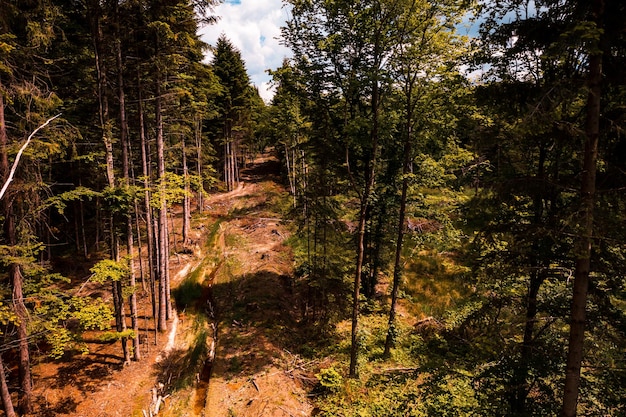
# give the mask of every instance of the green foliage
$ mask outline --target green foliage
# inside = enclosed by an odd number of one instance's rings
[[[104,330],[109,328],[113,318],[113,314],[107,303],[100,298],[93,299],[82,297],[66,297],[61,294],[49,291],[43,291],[40,296],[43,301],[36,306],[35,311],[40,320],[32,323],[33,331],[42,330],[46,341],[50,346],[49,356],[58,360],[66,352],[76,350],[84,354],[88,353],[88,348],[82,339],[83,332],[87,330]]]
[[[70,346],[74,347],[75,343],[75,339],[72,334],[68,329],[61,327],[52,327],[46,334],[46,341],[50,344],[51,348],[49,354],[49,356],[55,359],[61,358]],[[79,348],[83,354],[89,353],[84,344]]]
[[[327,368],[321,369],[319,373],[315,374],[315,375],[323,389],[327,390],[331,392],[336,392],[342,387],[343,383],[343,379],[340,373],[331,367],[332,368]]]
[[[63,215],[68,205],[68,203],[85,199],[91,200],[91,199],[102,196],[108,199],[106,192],[104,193],[97,192],[88,188],[79,186],[69,191],[58,194],[48,198],[47,200],[43,202],[41,209],[44,210],[50,207],[54,207],[58,212],[59,214]]]
[[[71,305],[74,311],[73,316],[79,323],[82,328],[88,330],[104,330],[109,327],[111,322],[113,319],[113,314],[110,308],[106,302],[100,298],[94,299],[79,297],[74,297],[71,301]]]
[[[124,338],[127,339],[131,339],[135,337],[135,333],[132,329],[128,329],[120,332],[112,331],[105,332],[99,336],[99,339],[104,342],[113,342],[118,341]]]
[[[5,305],[1,302],[0,303],[0,325],[1,323],[4,327],[5,326],[10,323],[15,323],[17,319],[16,315],[10,307]]]
[[[24,244],[18,245],[0,245],[0,264],[7,266],[14,264],[21,265],[32,265],[35,260],[37,255],[43,248],[43,244],[39,242],[25,242]]]
[[[90,196],[98,195],[102,196],[107,205],[107,209],[116,214],[125,214],[132,211],[135,202],[141,190],[139,187],[129,186],[117,186],[113,187],[106,187],[101,194],[93,194]]]
[[[90,270],[93,274],[91,278],[94,282],[103,283],[111,281],[122,281],[128,276],[129,272],[128,260],[117,261],[109,259],[105,259],[96,263]]]
[[[164,176],[158,181],[152,193],[152,197],[151,204],[153,208],[159,208],[161,203],[161,197],[163,196],[168,206],[170,206],[174,203],[181,202],[185,195],[185,180],[183,176],[170,172],[166,172]]]

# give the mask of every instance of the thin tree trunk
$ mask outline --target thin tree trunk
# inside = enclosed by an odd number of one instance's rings
[[[239,185],[240,174],[239,171],[239,162],[238,158],[239,150],[239,140],[237,139],[233,141],[231,146],[233,171],[233,178],[234,182],[233,189],[237,188]]]
[[[581,365],[584,354],[583,350],[586,315],[586,306],[588,290],[593,237],[594,207],[595,203],[597,158],[598,151],[602,70],[602,53],[600,50],[590,55],[588,83],[589,89],[586,108],[586,136],[581,184],[581,226],[576,247],[576,254],[577,258],[575,266],[569,340],[563,400],[561,412],[561,417],[576,417],[580,382],[580,373]],[[593,4],[596,23],[600,29],[604,6],[604,0],[595,0]]]
[[[138,199],[134,197],[134,225],[136,233],[137,239],[137,250],[139,269],[139,275],[141,280],[142,290],[144,294],[147,290],[145,276],[145,271],[143,259],[142,246],[142,237],[140,223],[140,211]],[[136,178],[134,166],[131,162],[130,167],[130,183],[136,184]],[[132,147],[129,147],[129,157],[131,161],[133,160]],[[131,218],[131,227],[133,227],[132,222]]]
[[[82,200],[79,201],[80,219],[81,233],[83,254],[86,259],[88,255],[88,249],[87,245],[85,228],[84,211],[84,205]]]
[[[133,360],[137,361],[141,360],[141,356],[139,340],[138,314],[137,307],[137,297],[136,280],[134,266],[134,252],[133,221],[131,213],[127,214],[127,246],[129,261],[129,283],[131,292],[129,296],[129,301],[131,317],[131,327],[133,331],[132,343],[133,349]]]
[[[28,313],[24,303],[23,288],[23,279],[18,263],[11,263],[9,267],[9,278],[12,288],[12,297],[13,307],[17,320],[18,349],[19,361],[19,372],[20,394],[18,402],[18,408],[22,414],[29,414],[32,410],[32,381],[30,369],[30,361],[27,326]],[[2,84],[0,85],[0,172],[4,185],[8,181],[10,174],[8,159],[8,134],[6,130],[3,95],[4,90]],[[13,247],[18,243],[14,209],[11,198],[6,197],[2,200],[5,218],[4,223],[4,233],[6,242]]]
[[[4,363],[0,354],[0,398],[2,401],[3,410],[6,417],[16,417],[11,396],[8,387],[5,373],[4,368]]]
[[[0,168],[2,180],[4,181],[8,178],[9,172],[8,152],[7,148],[8,142],[8,135],[6,131],[3,96],[4,90],[0,81]],[[4,412],[7,417],[16,417],[11,397],[7,384],[2,359],[0,354],[0,395],[2,400]],[[5,212],[10,210],[10,205],[5,202],[4,206]]]
[[[142,168],[144,191],[144,204],[147,241],[148,259],[148,266],[149,280],[151,287],[154,287],[156,276],[154,230],[152,216],[151,196],[150,189],[151,173],[149,161],[150,151],[148,141],[146,140],[142,92],[142,87],[139,74],[137,75],[138,83],[138,106],[139,130],[141,148]],[[152,291],[152,304],[153,316],[156,324],[156,303],[154,297],[154,291]]]
[[[116,331],[119,333],[124,333],[127,329],[124,309],[123,286],[121,280],[114,280],[112,283],[112,296],[114,304],[114,309],[116,325]],[[114,230],[113,217],[111,215],[111,231],[112,253],[112,257],[116,262],[120,262],[119,247],[119,241]],[[130,353],[128,349],[128,338],[124,335],[120,340],[122,347],[124,361],[124,365],[130,363]]]
[[[115,5],[115,11],[116,21],[115,25],[116,39],[115,45],[118,82],[119,115],[120,119],[120,140],[122,144],[122,151],[123,176],[126,186],[130,187],[130,141],[128,133],[128,124],[126,116],[125,97],[122,54],[119,27],[119,16],[118,3],[116,0]],[[136,289],[136,281],[133,258],[134,254],[133,220],[130,209],[126,215],[127,229],[127,251],[129,259],[129,283],[131,292],[129,298],[131,321],[131,325],[133,332],[132,342],[133,350],[133,360],[138,361],[141,359],[141,353],[139,347],[139,338],[138,319]]]
[[[200,214],[204,211],[204,204],[203,200],[204,194],[204,185],[202,169],[202,122],[198,117],[198,120],[194,120],[194,134],[196,147],[197,157],[196,165],[197,175],[199,179],[200,185],[199,183],[200,188],[198,192],[197,201],[197,209]]]
[[[533,269],[530,275],[526,300],[526,314],[524,331],[519,362],[513,371],[511,383],[510,402],[511,410],[514,415],[522,416],[527,414],[526,403],[530,388],[528,378],[535,345],[534,332],[536,321],[538,296],[540,288],[547,276],[547,270],[550,259],[540,259],[540,243],[536,242],[532,245],[531,260],[530,264]],[[534,213],[534,218],[533,222],[536,227],[544,226],[542,220],[544,209],[544,201],[543,186],[535,194],[533,199]],[[536,180],[542,183],[546,182],[545,165],[547,149],[542,143],[539,150],[538,166]]]
[[[352,319],[351,326],[351,346],[350,355],[349,376],[353,378],[357,377],[357,370],[358,350],[359,346],[358,339],[358,325],[359,303],[362,268],[363,264],[364,254],[365,223],[368,206],[369,187],[367,186],[361,202],[361,206],[359,218],[357,253],[357,259],[353,295]]]
[[[403,172],[401,196],[397,228],[397,236],[395,252],[393,275],[392,298],[389,315],[388,323],[388,327],[383,356],[387,358],[391,355],[391,349],[395,344],[395,337],[396,333],[395,328],[396,313],[398,296],[402,275],[402,269],[401,258],[404,234],[404,227],[406,215],[406,205],[408,189],[408,176],[410,168],[411,156],[412,131],[411,124],[413,123],[410,108],[407,114],[407,136],[404,144],[403,155]]]
[[[302,186],[303,214],[303,218],[307,219],[308,211],[308,172],[306,160],[306,154],[304,149],[301,150],[302,174]]]
[[[514,371],[513,379],[511,385],[512,390],[511,395],[511,411],[516,415],[526,415],[526,402],[529,392],[528,376],[534,347],[534,330],[536,322],[537,308],[537,297],[541,286],[546,276],[544,270],[534,272],[530,279],[527,298],[526,316],[524,332],[519,363]]]
[[[292,165],[290,162],[290,158],[289,154],[290,152],[287,144],[285,143],[284,148],[285,146],[285,154],[287,169],[287,176],[289,181],[290,189],[292,195],[293,205],[294,209],[296,206],[297,201],[296,198],[296,187],[294,181],[295,175],[292,175],[292,169],[293,171]]]
[[[189,244],[190,240],[191,222],[191,213],[190,190],[189,178],[185,145],[185,140],[183,135],[181,144],[182,146],[182,162],[183,168],[184,190],[183,213],[182,238],[182,244],[184,248]]]
[[[359,351],[358,334],[359,299],[360,295],[361,279],[365,249],[364,241],[366,221],[369,209],[370,201],[370,195],[374,187],[378,148],[379,98],[379,90],[378,79],[375,78],[373,82],[371,103],[372,111],[372,129],[371,133],[372,147],[371,159],[366,170],[366,181],[360,205],[357,251],[357,257],[353,295],[352,317],[351,330],[351,340],[349,376],[354,379],[357,375],[358,349]]]
[[[14,308],[18,323],[17,329],[18,333],[19,370],[20,396],[18,403],[21,414],[30,414],[32,410],[32,380],[30,368],[30,358],[28,342],[28,334],[27,327],[28,313],[24,303],[23,288],[23,278],[17,264],[12,264],[9,268],[13,289],[13,300]],[[6,221],[13,223],[8,218]]]
[[[100,126],[105,147],[106,169],[107,181],[109,188],[115,188],[115,180],[113,150],[113,144],[109,113],[108,99],[106,91],[107,85],[106,67],[102,58],[102,35],[100,9],[100,4],[90,4],[91,8],[90,12],[92,20],[92,33],[94,44],[95,63],[97,74],[97,82],[99,106]],[[116,322],[116,328],[120,331],[125,328],[125,319],[123,301],[121,297],[121,282],[117,281],[112,283],[112,288],[114,303]],[[119,244],[114,222],[113,215],[110,215],[110,231],[112,258],[119,262]],[[125,362],[129,360],[127,344],[127,338],[122,336],[121,341]]]
[[[90,2],[91,8],[90,12],[92,21],[92,33],[94,45],[94,54],[97,77],[97,91],[99,103],[99,107],[100,127],[102,135],[102,139],[105,146],[106,170],[107,182],[110,187],[114,187],[115,183],[114,178],[113,145],[110,131],[108,101],[106,91],[107,82],[105,65],[101,55],[102,47],[102,31],[100,19],[100,5],[96,3]]]
[[[162,117],[162,103],[160,83],[160,77],[157,77],[156,84],[156,93],[155,110],[157,137],[157,153],[158,181],[160,190],[159,195],[160,202],[159,203],[158,231],[159,263],[158,261],[159,273],[159,304],[158,331],[164,331],[167,329],[167,320],[168,314],[166,290],[167,291],[167,244],[168,237],[167,230],[167,204],[165,196],[165,169],[164,146],[163,124]]]
[[[9,175],[9,171],[8,152],[7,148],[8,144],[8,135],[6,129],[4,97],[3,99],[4,89],[3,85],[0,79],[0,155],[0,166],[3,183],[5,182]]]
[[[224,146],[224,179],[226,186],[227,191],[231,191],[232,187],[231,177],[230,162],[230,154],[228,137],[226,135]],[[224,128],[224,132],[226,132],[226,128]]]

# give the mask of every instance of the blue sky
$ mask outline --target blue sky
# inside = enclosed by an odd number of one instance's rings
[[[290,51],[279,43],[280,27],[284,25],[289,15],[287,10],[283,7],[282,0],[228,0],[216,7],[215,14],[220,17],[217,24],[201,28],[200,34],[204,42],[214,46],[220,34],[224,33],[226,36],[241,53],[252,82],[258,87],[261,95],[266,101],[271,99],[273,92],[268,89],[270,78],[266,71],[280,66],[284,58],[290,56]]]

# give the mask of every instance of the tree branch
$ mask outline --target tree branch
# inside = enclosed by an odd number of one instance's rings
[[[46,126],[52,121],[57,118],[61,116],[61,114],[59,114],[49,119],[44,123],[35,129],[28,137],[26,141],[22,146],[19,151],[11,168],[9,176],[0,191],[0,199],[2,199],[9,185],[12,181],[18,165],[22,154],[36,133],[40,130]]]

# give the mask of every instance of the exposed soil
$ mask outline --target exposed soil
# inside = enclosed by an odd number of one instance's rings
[[[286,192],[277,182],[279,165],[275,159],[266,155],[241,172],[243,181],[235,191],[212,195],[205,203],[205,213],[194,229],[196,246],[192,254],[177,254],[172,257],[171,264],[174,289],[194,268],[205,267],[202,295],[197,303],[210,306],[209,320],[203,326],[213,330],[207,342],[216,355],[206,358],[191,387],[177,388],[176,378],[184,373],[193,338],[198,332],[198,323],[187,319],[186,311],[178,311],[175,318],[168,323],[169,333],[155,335],[148,294],[139,292],[142,361],[124,366],[119,343],[99,342],[96,334],[87,334],[89,353],[70,355],[58,361],[51,361],[42,356],[33,368],[37,416],[103,417],[108,416],[141,416],[149,409],[155,387],[165,397],[159,416],[310,416],[313,408],[306,396],[306,388],[314,379],[299,359],[287,350],[285,342],[296,329],[292,275],[293,260],[290,250],[284,243],[289,233],[268,202],[271,197]],[[211,226],[220,222],[218,235],[210,245],[204,245]],[[80,290],[87,294],[94,292],[106,293],[106,289],[86,285]],[[212,257],[213,262],[206,262],[207,256]]]

